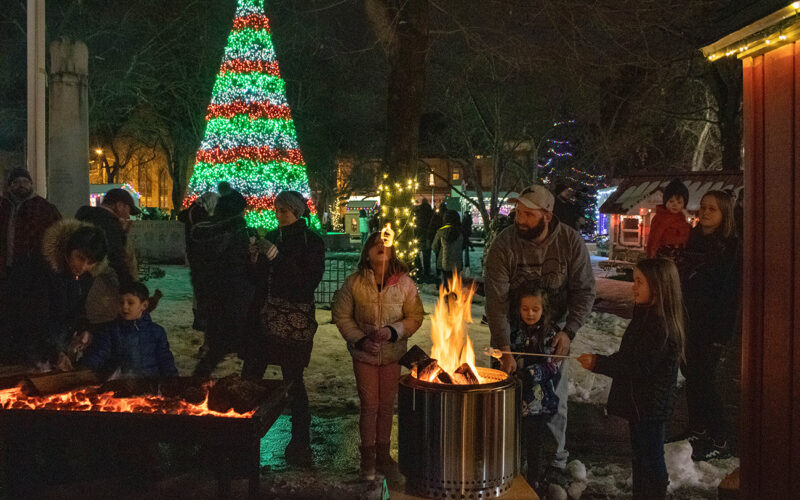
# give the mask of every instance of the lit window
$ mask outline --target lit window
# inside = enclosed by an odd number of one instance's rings
[[[454,169],[452,175],[452,180],[455,181],[460,180],[460,170],[458,169]]]
[[[166,170],[162,170],[159,176],[158,184],[159,196],[159,208],[163,209],[168,208],[170,195],[169,188],[169,175]]]
[[[432,172],[429,176],[429,184],[430,186],[434,186],[435,184],[435,176]]]
[[[620,218],[620,229],[619,240],[620,244],[628,246],[640,246],[640,218],[637,216],[632,216],[624,217],[624,216]]]

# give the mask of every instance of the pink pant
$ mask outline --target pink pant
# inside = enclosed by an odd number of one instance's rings
[[[398,389],[398,382],[400,374],[400,366],[397,362],[379,366],[361,362],[354,360],[354,369],[358,393],[361,405],[360,412],[360,427],[361,443],[362,447],[370,447],[376,444],[385,444],[390,443],[394,404]]]

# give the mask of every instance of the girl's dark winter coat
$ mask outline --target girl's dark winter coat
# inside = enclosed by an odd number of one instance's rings
[[[680,354],[678,346],[667,338],[663,320],[659,318],[652,307],[638,306],[634,310],[633,318],[625,332],[618,352],[608,356],[598,355],[593,371],[613,378],[607,404],[608,412],[633,422],[646,421],[666,421],[672,413]]]
[[[692,229],[686,247],[679,260],[678,265],[681,277],[683,297],[687,312],[687,341],[701,344],[724,343],[730,340],[735,332],[739,300],[739,262],[738,241],[735,237],[725,238],[715,233],[705,235],[699,226]]]
[[[122,372],[141,377],[160,377],[177,376],[178,374],[164,329],[152,321],[148,313],[144,313],[140,319],[131,321],[119,319],[97,333],[85,356],[81,360],[81,364],[95,371],[101,370],[110,373],[119,368]]]

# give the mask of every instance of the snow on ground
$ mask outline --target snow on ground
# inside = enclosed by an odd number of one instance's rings
[[[320,467],[312,475],[322,482],[337,477],[351,478],[357,472],[358,456],[358,401],[350,356],[328,310],[318,309],[315,315],[319,324],[310,365],[304,374],[314,418],[312,424],[312,445]],[[166,276],[146,282],[152,293],[157,288],[162,290],[164,297],[152,315],[155,321],[165,327],[181,375],[189,375],[197,361],[197,352],[202,343],[202,334],[192,329],[192,294],[188,268],[184,266],[164,266]],[[676,498],[714,498],[716,485],[739,464],[736,458],[711,463],[691,461],[691,450],[687,442],[666,445],[665,450],[671,481],[670,490]],[[629,464],[599,463],[584,464],[575,459],[569,466],[575,480],[567,492],[574,498],[624,497],[630,494],[630,468]],[[576,355],[585,352],[609,354],[617,350],[628,320],[611,314],[593,312],[573,342],[572,353]],[[291,483],[309,475],[288,468],[282,458],[282,451],[290,437],[290,422],[288,416],[281,416],[262,442],[262,463],[282,480]],[[571,403],[605,404],[611,379],[585,371],[575,360],[570,360],[569,394]],[[488,326],[481,324],[484,298],[476,295],[472,308],[473,322],[469,330],[475,349],[477,366],[489,366],[491,358],[482,354],[490,339]],[[409,340],[409,346],[417,345],[430,353],[430,315],[438,298],[438,293],[432,284],[420,285],[420,294],[427,314],[421,327]],[[241,362],[231,355],[218,368],[214,375],[221,376],[240,371]],[[266,373],[266,378],[280,378],[280,369],[271,365]],[[396,448],[396,435],[392,442]]]

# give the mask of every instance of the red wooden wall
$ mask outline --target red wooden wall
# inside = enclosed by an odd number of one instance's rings
[[[795,43],[743,60],[743,105],[745,164],[745,191],[742,376],[742,415],[740,432],[742,485],[741,498],[800,498],[800,45]]]

